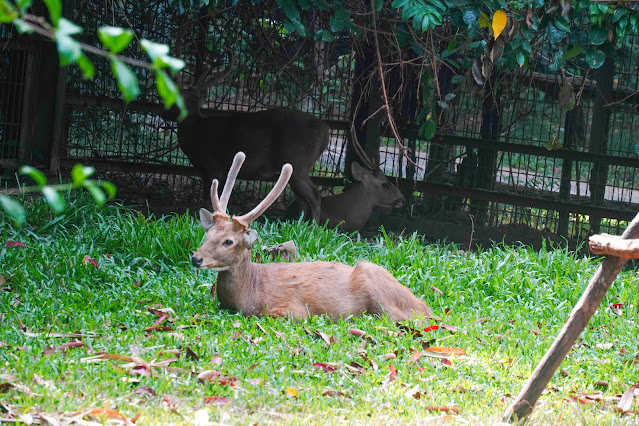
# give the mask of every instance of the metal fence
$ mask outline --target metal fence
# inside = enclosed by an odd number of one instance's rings
[[[562,112],[557,103],[558,88],[566,81],[541,61],[524,71],[501,75],[501,89],[492,106],[499,125],[486,133],[487,108],[483,99],[471,96],[462,80],[452,75],[449,85],[455,96],[439,114],[440,129],[432,141],[421,140],[415,127],[407,125],[399,129],[404,146],[410,147],[415,168],[404,159],[382,121],[381,167],[410,193],[410,202],[401,213],[421,217],[473,213],[481,224],[493,225],[522,224],[567,236],[582,236],[600,228],[611,233],[623,227],[636,211],[639,203],[638,159],[635,145],[638,126],[636,92],[639,88],[639,38],[631,36],[606,65],[595,72],[584,63],[566,73],[579,95],[579,106],[569,113]],[[177,10],[168,1],[158,0],[141,9],[131,2],[114,3],[112,8],[104,8],[102,3],[90,1],[78,3],[71,18],[85,28],[86,41],[93,44],[98,24],[109,23],[132,28],[138,36],[170,44],[174,55],[185,59],[188,65],[178,83],[186,87],[208,60],[201,51],[219,52],[230,46],[238,60],[233,73],[210,90],[206,107],[213,110],[254,111],[277,106],[289,106],[315,114],[328,122],[332,130],[330,145],[312,172],[325,190],[343,186],[345,158],[350,129],[351,99],[354,75],[352,47],[342,42],[309,42],[281,32],[282,13],[275,2],[262,2],[244,10],[244,14],[220,11],[192,20],[192,14]],[[52,162],[66,167],[77,162],[96,165],[102,175],[114,181],[128,202],[143,204],[150,200],[170,205],[202,203],[199,178],[177,146],[176,123],[163,120],[158,113],[159,100],[153,88],[153,76],[145,70],[135,70],[143,93],[137,101],[124,106],[107,61],[96,60],[96,78],[84,81],[78,68],[69,67],[64,88],[61,143],[52,149]],[[9,47],[0,51],[0,161],[20,161],[21,119],[25,69],[17,65],[24,50]],[[246,184],[241,191],[264,193],[271,183]],[[144,58],[138,47],[123,52],[129,56]],[[317,14],[318,26],[329,17]],[[0,38],[11,39],[14,34],[0,33]]]

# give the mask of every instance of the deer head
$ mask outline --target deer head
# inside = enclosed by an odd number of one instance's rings
[[[355,153],[361,162],[363,166],[355,162],[352,163],[351,170],[353,178],[356,182],[360,182],[363,186],[362,190],[373,200],[376,207],[400,207],[406,199],[396,186],[392,184],[389,180],[379,168],[380,164],[380,156],[378,150],[371,158],[364,150],[355,137],[352,140]]]
[[[231,192],[240,169],[245,159],[245,154],[239,151],[235,156],[224,187],[221,197],[218,198],[218,180],[214,178],[211,188],[211,197],[213,213],[203,208],[199,211],[201,224],[206,231],[205,239],[202,245],[192,256],[192,264],[199,268],[210,269],[221,271],[227,270],[235,264],[239,263],[247,252],[248,254],[257,238],[256,231],[249,229],[249,225],[263,213],[279,196],[285,188],[291,176],[293,169],[290,164],[284,164],[277,182],[268,195],[253,210],[241,216],[230,217],[226,212],[227,205]]]

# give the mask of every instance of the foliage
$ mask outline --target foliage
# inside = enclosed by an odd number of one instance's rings
[[[352,265],[365,258],[385,266],[444,318],[439,328],[418,329],[371,316],[332,323],[322,316],[302,321],[249,317],[224,311],[208,294],[216,273],[193,270],[188,260],[204,233],[191,215],[153,219],[113,206],[96,207],[82,194],[67,212],[53,218],[43,200],[36,201],[26,226],[19,229],[0,218],[0,361],[5,367],[0,377],[1,417],[24,423],[41,416],[62,421],[74,416],[103,423],[135,418],[137,424],[267,423],[414,423],[445,415],[462,423],[497,423],[556,335],[599,263],[564,250],[535,252],[525,247],[497,247],[474,253],[460,252],[455,246],[426,244],[417,236],[381,236],[368,241],[303,223],[268,223],[257,227],[263,246],[295,238],[304,260],[342,261]],[[579,341],[552,380],[533,415],[532,424],[568,424],[577,416],[592,424],[634,424],[637,414],[622,415],[615,410],[619,398],[636,380],[638,345],[635,331],[638,314],[637,275],[630,269],[620,275]],[[431,347],[459,348],[467,356],[451,356],[424,349]],[[349,329],[365,331],[363,339]]]
[[[82,71],[85,79],[94,78],[95,68],[91,60],[86,55],[84,51],[109,58],[111,65],[111,69],[126,102],[130,102],[139,96],[140,92],[137,77],[126,63],[150,69],[155,72],[157,89],[167,109],[174,105],[180,108],[180,120],[186,117],[187,111],[178,87],[167,73],[168,70],[173,76],[186,65],[181,59],[169,56],[169,46],[142,39],[140,45],[152,62],[150,64],[119,55],[130,45],[134,38],[134,34],[132,30],[109,26],[103,26],[98,29],[98,38],[107,51],[76,41],[73,37],[82,32],[82,28],[63,17],[62,0],[44,0],[50,15],[50,23],[41,17],[31,15],[28,11],[33,0],[17,0],[15,4],[8,0],[0,0],[0,22],[14,24],[20,33],[36,33],[55,41],[59,56],[59,63],[62,67],[77,63]]]
[[[48,185],[46,176],[39,170],[30,166],[21,167],[20,174],[29,176],[36,184],[32,186],[23,186],[19,188],[18,194],[41,193],[46,203],[54,212],[59,214],[65,211],[67,205],[62,194],[75,189],[85,189],[99,206],[115,196],[116,188],[110,181],[97,181],[89,178],[96,170],[92,167],[75,164],[71,171],[71,182],[66,184]],[[21,203],[7,193],[0,192],[0,208],[18,225],[24,224],[27,218],[27,212]]]

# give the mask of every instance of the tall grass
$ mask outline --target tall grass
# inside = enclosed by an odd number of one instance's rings
[[[353,264],[364,258],[387,268],[444,319],[442,323],[458,327],[455,335],[445,330],[416,333],[385,318],[367,317],[331,322],[323,316],[303,321],[249,317],[222,310],[208,293],[217,273],[191,269],[189,258],[205,234],[192,214],[150,219],[120,206],[97,207],[81,195],[63,216],[54,216],[37,200],[30,209],[27,226],[16,228],[4,218],[0,218],[0,369],[0,416],[10,417],[6,407],[17,412],[63,416],[97,407],[113,409],[143,424],[188,424],[205,415],[214,423],[418,423],[444,414],[427,407],[454,407],[459,422],[494,424],[546,351],[600,262],[567,251],[501,246],[468,254],[453,245],[433,245],[416,236],[382,235],[366,240],[302,222],[286,223],[271,221],[256,225],[260,246],[295,239],[303,261],[324,260]],[[637,329],[639,298],[637,273],[629,267],[620,275],[578,343],[567,358],[534,413],[532,423],[572,423],[576,415],[583,424],[637,423],[637,416],[622,416],[614,411],[615,400],[594,402],[585,395],[613,398],[639,379]],[[170,365],[184,370],[153,369],[153,375],[136,374],[136,366],[117,361],[83,362],[83,358],[102,353],[139,356],[149,363],[172,357],[180,358]],[[468,356],[451,358],[449,363],[415,353],[429,346],[461,347]],[[170,331],[145,331],[159,318],[146,308],[172,308]],[[238,381],[201,384],[195,374],[211,368]],[[52,337],[49,333],[81,333],[84,347],[50,352],[74,337]],[[351,327],[366,331],[371,340],[363,340],[347,332]],[[621,317],[608,306],[623,302]],[[336,338],[330,345],[316,330]],[[390,380],[391,364],[397,371],[396,380]],[[6,246],[6,242],[21,242],[25,247]]]

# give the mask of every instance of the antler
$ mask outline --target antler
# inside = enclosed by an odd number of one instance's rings
[[[218,183],[217,179],[214,178],[211,189],[211,199],[214,211],[215,212],[226,214],[226,210],[229,198],[240,169],[246,157],[243,152],[239,151],[235,156],[231,167],[227,175],[227,177],[222,194],[221,198],[218,198],[218,190],[217,192]]]
[[[232,50],[225,47],[223,49],[228,56],[229,60],[228,65],[221,71],[212,74],[212,69],[210,68],[205,72],[200,75],[191,87],[192,90],[199,93],[204,91],[211,87],[216,83],[224,78],[231,73],[235,64],[235,56]]]
[[[352,127],[351,130],[351,139],[354,150],[357,156],[363,164],[366,167],[373,172],[379,166],[379,162],[376,166],[374,163],[366,153],[363,148],[360,144],[357,139],[356,133]]]
[[[289,163],[283,164],[283,166],[279,177],[275,185],[270,192],[254,209],[242,216],[233,218],[246,226],[247,226],[264,212],[279,196],[285,188],[292,174],[293,168]]]

